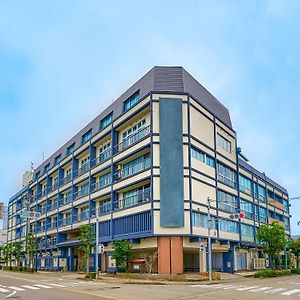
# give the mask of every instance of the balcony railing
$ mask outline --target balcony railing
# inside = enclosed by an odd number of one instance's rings
[[[57,221],[54,221],[47,224],[47,229],[49,230],[57,228]]]
[[[73,224],[72,223],[72,217],[70,216],[67,217],[62,219],[58,221],[58,224],[64,226]]]
[[[98,211],[100,216],[111,212],[111,201],[108,201],[101,203],[99,207],[98,206]]]
[[[146,158],[146,159],[132,166],[124,168],[120,170],[116,173],[114,175],[114,180],[117,181],[129,177],[138,173],[145,170],[150,168],[150,158]]]
[[[147,136],[150,132],[150,126],[148,126],[146,127],[141,129],[127,138],[123,139],[123,141],[119,144],[115,146],[115,151],[116,153],[126,149],[135,144]]]
[[[63,178],[61,180],[61,185],[64,185],[71,181],[72,181],[72,174],[70,174],[72,173],[68,174]]]
[[[73,199],[72,194],[69,194],[67,195],[61,199],[60,198],[59,205],[60,206],[62,206],[72,202]]]
[[[143,191],[139,192],[134,195],[120,199],[114,202],[114,210],[122,209],[123,208],[127,208],[141,204],[145,203],[150,201],[150,188],[147,188]]]
[[[92,167],[98,166],[99,165],[110,158],[111,158],[111,148],[109,148],[100,153],[100,155],[93,160],[92,163]]]
[[[89,171],[90,167],[90,162],[88,161],[82,165],[78,170],[78,176],[80,176]]]
[[[80,222],[80,221],[84,221],[89,219],[89,212],[88,210],[83,212],[82,212],[76,215],[75,216],[75,221]]]
[[[86,187],[82,189],[81,189],[77,192],[76,192],[74,196],[74,200],[76,200],[83,197],[87,196],[89,194],[90,190],[89,186],[87,187]]]

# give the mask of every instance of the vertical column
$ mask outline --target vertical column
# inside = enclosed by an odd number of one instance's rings
[[[170,274],[183,273],[183,242],[182,237],[158,237],[158,274]]]
[[[68,263],[68,271],[74,271],[74,248],[70,247],[68,250],[68,254],[69,258]]]

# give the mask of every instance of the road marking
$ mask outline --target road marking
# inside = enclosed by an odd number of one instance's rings
[[[239,288],[235,290],[242,291],[248,290],[260,287],[258,286],[251,286],[249,287]]]
[[[281,295],[285,295],[288,296],[294,294],[298,292],[300,292],[300,289],[292,289],[294,290],[290,290],[281,294]]]
[[[17,291],[24,291],[25,289],[18,287],[14,286],[10,286],[7,288]]]
[[[272,287],[260,287],[262,288],[258,288],[250,290],[249,292],[259,292],[267,290],[272,289]]]
[[[27,285],[23,285],[21,286],[28,289],[37,290],[40,288],[33,286]]]
[[[190,287],[195,287],[208,288],[211,286],[207,285],[190,285]]]
[[[8,298],[14,295],[15,293],[16,295],[16,291],[13,291],[12,293],[6,296],[6,298]]]
[[[222,289],[226,290],[238,288],[245,287],[242,285],[230,285],[225,287]]]
[[[222,288],[226,286],[225,284],[217,284],[215,285],[211,285],[211,288],[215,289]]]
[[[66,287],[66,286],[59,284],[53,283],[49,283],[49,285],[53,286],[62,287]]]
[[[9,292],[9,290],[2,288],[0,288],[0,292],[5,293]]]
[[[38,284],[33,285],[36,287],[47,288],[45,289],[50,289],[53,287],[50,286]]]
[[[284,291],[288,289],[286,288],[277,288],[275,289],[266,291],[263,293],[269,293],[273,294],[274,293]]]

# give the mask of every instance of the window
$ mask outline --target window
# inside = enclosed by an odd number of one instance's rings
[[[196,212],[193,212],[192,215],[192,225],[196,227],[201,227],[208,228],[208,217],[207,215]],[[211,223],[211,228],[216,229],[216,222],[215,218],[211,216],[211,220],[212,224]]]
[[[289,219],[287,217],[283,217],[285,226],[286,231],[287,230],[289,230]]]
[[[92,135],[92,130],[89,130],[89,131],[85,133],[82,137],[82,144],[83,144],[90,140]]]
[[[255,232],[255,231],[254,227],[249,225],[241,224],[241,237],[243,241],[254,242]]]
[[[127,177],[131,175],[135,174],[146,169],[150,167],[150,161],[149,154],[146,154],[131,161],[123,165],[123,169],[122,172],[121,177]]]
[[[258,187],[258,199],[265,202],[266,200],[266,189],[262,186],[258,184],[257,189]]]
[[[267,210],[264,208],[259,206],[259,220],[261,223],[265,223],[266,225],[267,221]]]
[[[289,211],[289,204],[288,200],[283,199],[283,201],[284,211],[288,213]]]
[[[219,134],[217,134],[217,145],[221,148],[230,153],[231,153],[231,142],[229,141],[225,138]]]
[[[104,129],[105,128],[111,124],[112,120],[112,116],[111,114],[105,117],[105,118],[100,121],[100,130]]]
[[[35,175],[35,180],[37,180],[40,176],[40,171],[38,171]]]
[[[239,223],[228,220],[223,219],[219,219],[219,230],[221,231],[234,233],[238,233],[238,224]]]
[[[201,161],[211,167],[215,168],[215,159],[211,157],[205,153],[199,150],[194,147],[191,147],[191,156]]]
[[[124,207],[129,207],[135,205],[139,203],[143,203],[144,202],[149,201],[150,193],[150,186],[141,186],[143,187],[136,188],[126,192],[124,192],[123,197],[124,197],[123,201],[124,202],[119,204]]]
[[[251,195],[252,195],[252,181],[249,179],[241,175],[239,175],[239,185],[240,191],[246,194]]]
[[[106,160],[111,157],[111,143],[110,141],[108,142],[107,143],[100,147],[99,152],[99,162],[101,162]]]
[[[218,198],[217,196],[218,204],[218,208],[231,213],[236,213],[237,211],[237,197],[229,194],[225,192],[218,190]]]
[[[75,143],[74,143],[68,147],[67,150],[67,155],[69,155],[74,152],[75,148]]]
[[[251,219],[253,219],[254,214],[254,210],[253,203],[247,201],[243,199],[240,199],[240,208],[244,213],[246,218]]]
[[[217,180],[233,188],[236,188],[236,172],[231,169],[228,167],[220,163],[217,163]]]
[[[99,177],[99,188],[102,188],[107,186],[111,184],[111,173],[108,173]]]
[[[280,202],[278,203],[283,203],[283,200],[281,196],[275,193],[274,192],[275,198],[274,196],[275,201]]]
[[[122,140],[122,147],[123,149],[128,147],[144,137],[146,135],[146,131],[143,130],[145,126],[145,119],[143,119],[130,128],[124,132],[123,131]]]
[[[49,171],[50,167],[50,163],[48,163],[44,168],[44,173],[47,173]]]
[[[61,160],[61,154],[56,157],[54,162],[56,166]]]
[[[124,112],[125,112],[134,106],[139,100],[139,91],[137,92],[127,99],[124,103]]]

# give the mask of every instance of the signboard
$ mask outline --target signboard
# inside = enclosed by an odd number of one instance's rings
[[[22,212],[20,216],[23,218],[35,219],[39,217],[40,217],[41,214],[39,212],[35,212],[26,210]]]
[[[0,219],[3,219],[4,215],[4,203],[2,202],[0,202]]]

